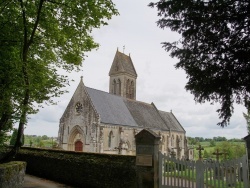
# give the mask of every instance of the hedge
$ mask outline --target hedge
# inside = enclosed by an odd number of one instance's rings
[[[16,160],[25,161],[27,162],[26,173],[44,178],[45,178],[76,187],[91,187],[95,188],[99,187],[106,188],[118,187],[121,188],[136,187],[136,175],[135,156],[113,155],[108,154],[90,153],[86,153],[69,151],[55,150],[32,148],[22,148],[19,153],[16,157]]]

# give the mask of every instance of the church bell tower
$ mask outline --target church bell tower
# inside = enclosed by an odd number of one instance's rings
[[[109,93],[110,93],[131,99],[136,100],[136,84],[137,74],[136,72],[132,61],[130,55],[128,56],[123,53],[119,52],[118,49],[117,49],[111,68],[109,72],[110,80],[109,89]]]

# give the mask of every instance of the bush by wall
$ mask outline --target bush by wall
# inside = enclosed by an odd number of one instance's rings
[[[114,187],[115,188],[119,187],[130,188],[136,187],[136,175],[135,156],[113,155],[108,154],[86,153],[67,151],[42,149],[30,148],[22,148],[19,153],[16,157],[16,160],[27,161],[27,166],[26,173],[45,178],[70,185],[77,187],[110,188]]]
[[[25,162],[16,161],[12,161],[12,162],[0,164],[0,188],[15,188],[22,187],[23,182],[24,184],[24,180],[26,164]]]

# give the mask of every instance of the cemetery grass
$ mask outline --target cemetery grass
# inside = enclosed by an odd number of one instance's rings
[[[199,143],[195,146],[194,147],[194,160],[198,160],[198,151],[195,149],[200,145],[205,149],[201,151],[203,152],[202,153],[203,159],[209,159],[216,160],[216,157],[212,153],[216,151],[216,149],[220,148],[225,142],[229,143],[231,146],[238,147],[238,146],[246,148],[245,143],[244,141],[240,142],[226,141],[217,141],[215,142],[215,146],[211,146],[210,142],[204,141]],[[237,158],[242,156],[236,156],[232,158]],[[222,155],[220,158],[221,159],[223,159]],[[220,151],[222,150],[220,149],[219,149]],[[206,150],[206,155],[205,153]]]
[[[196,170],[187,169],[184,171],[177,171],[165,172],[165,176],[166,178],[170,177],[169,178],[173,177],[174,178],[178,178],[190,181],[190,184],[192,184],[192,182],[196,183]],[[213,180],[214,174],[214,172],[208,171],[209,172],[204,172],[204,184],[208,185],[211,188],[218,188],[216,187],[223,188],[228,188],[228,186],[225,179],[223,181],[221,180]],[[243,182],[236,182],[235,187],[243,187]],[[166,179],[166,182],[170,180],[168,179]],[[207,177],[209,178],[206,178]]]

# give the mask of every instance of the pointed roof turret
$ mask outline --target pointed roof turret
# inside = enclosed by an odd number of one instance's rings
[[[136,78],[137,78],[137,74],[132,61],[131,57],[125,54],[118,51],[118,49],[117,49],[112,65],[109,74],[109,76],[115,75],[119,73],[127,73]]]

